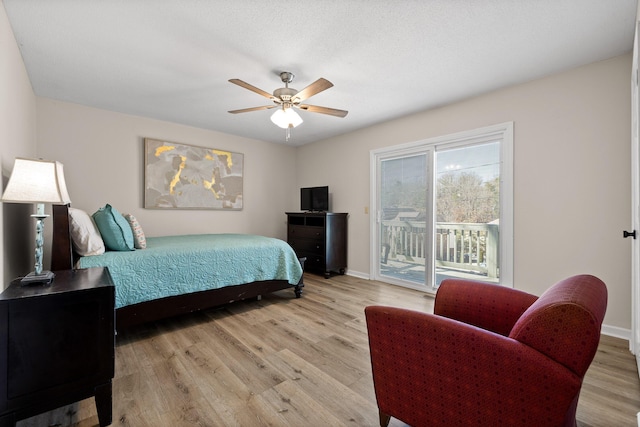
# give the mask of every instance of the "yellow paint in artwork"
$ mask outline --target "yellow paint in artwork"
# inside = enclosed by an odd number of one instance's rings
[[[217,198],[215,199],[219,199],[219,195],[215,190],[213,187],[213,186],[215,183],[215,175],[212,175],[212,177],[211,181],[208,181],[203,179],[203,185],[205,189],[210,190],[215,197]]]
[[[174,194],[174,189],[180,180],[180,175],[186,164],[186,157],[184,156],[180,156],[181,160],[178,170],[174,176],[170,184],[169,191],[170,189],[170,194]]]
[[[166,152],[171,151],[175,149],[175,146],[161,146],[157,148],[156,147],[155,156],[157,157]]]
[[[213,149],[212,152],[213,153],[218,156],[226,156],[227,160],[227,166],[230,170],[231,169],[233,165],[232,156],[231,152]],[[208,159],[212,159],[212,158],[208,156],[207,155]]]

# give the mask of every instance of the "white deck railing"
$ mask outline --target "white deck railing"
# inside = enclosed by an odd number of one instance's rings
[[[425,265],[425,258],[433,246],[435,254],[435,266],[448,269],[468,271],[481,274],[491,278],[498,278],[499,272],[498,254],[499,224],[455,223],[436,223],[435,242],[432,246],[426,239],[426,224],[422,221],[382,220],[382,258],[385,263],[389,260],[397,260],[407,263]]]

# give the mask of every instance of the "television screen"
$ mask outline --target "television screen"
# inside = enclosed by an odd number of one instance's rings
[[[300,191],[300,209],[303,211],[308,211],[312,210],[311,207],[311,188],[301,188]]]
[[[329,211],[329,205],[328,186],[323,186],[321,187],[315,187],[301,188],[300,194],[301,196],[301,210],[306,211]]]

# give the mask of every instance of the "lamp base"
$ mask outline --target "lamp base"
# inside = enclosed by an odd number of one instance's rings
[[[26,276],[22,278],[20,282],[22,286],[26,286],[39,283],[51,284],[55,276],[54,272],[48,271],[42,271],[42,274],[35,274],[35,272],[31,272]]]

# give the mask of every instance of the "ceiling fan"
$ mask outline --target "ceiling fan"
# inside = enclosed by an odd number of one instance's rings
[[[239,79],[230,79],[229,82],[237,85],[252,91],[271,100],[273,105],[261,106],[229,111],[229,113],[235,114],[281,107],[272,115],[271,120],[277,125],[286,129],[299,125],[302,121],[298,114],[292,109],[295,108],[307,111],[341,117],[345,117],[348,113],[348,111],[337,109],[305,104],[300,103],[314,95],[332,87],[334,85],[324,78],[320,78],[300,91],[289,87],[295,76],[292,72],[282,71],[279,76],[286,87],[277,89],[271,94]]]

